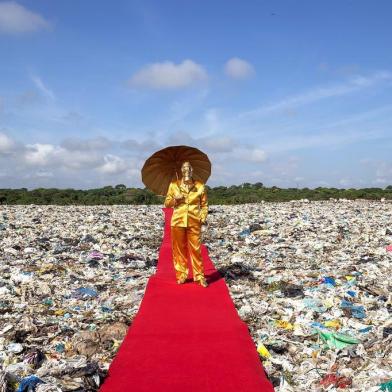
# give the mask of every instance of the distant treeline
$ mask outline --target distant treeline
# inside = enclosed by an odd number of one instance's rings
[[[0,204],[42,204],[75,205],[155,204],[162,204],[164,200],[162,196],[157,196],[147,189],[129,188],[122,184],[114,186],[106,186],[102,188],[85,190],[47,188],[40,188],[29,190],[25,188],[17,189],[0,189]],[[253,203],[263,201],[286,201],[303,199],[314,200],[327,200],[331,198],[360,199],[379,200],[383,198],[392,200],[392,184],[385,188],[343,189],[319,187],[314,189],[304,188],[292,188],[266,187],[259,182],[254,184],[246,183],[239,185],[211,187],[206,186],[209,204],[234,204]]]

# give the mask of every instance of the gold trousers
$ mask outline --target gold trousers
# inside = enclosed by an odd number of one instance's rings
[[[187,259],[188,250],[190,255],[193,272],[193,276],[194,282],[204,278],[204,267],[201,254],[201,248],[200,225],[192,225],[187,227],[183,227],[171,226],[171,233],[173,257],[173,262],[176,276],[176,280],[189,277],[187,276],[189,271]]]

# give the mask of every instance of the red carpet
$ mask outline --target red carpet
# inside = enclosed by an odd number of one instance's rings
[[[157,273],[150,277],[138,312],[109,369],[108,375],[99,392],[149,392],[153,391],[164,392],[197,392],[240,392],[273,391],[273,387],[266,377],[255,346],[251,338],[246,325],[239,317],[224,280],[215,269],[203,244],[202,250],[208,287],[204,288],[191,281],[192,275],[184,285],[176,284],[172,260],[170,233],[170,221],[173,209],[164,208],[165,218],[164,236],[160,250]]]

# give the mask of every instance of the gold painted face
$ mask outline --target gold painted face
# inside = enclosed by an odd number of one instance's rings
[[[187,161],[182,164],[181,169],[182,175],[185,180],[187,180],[191,179],[193,174],[193,170],[191,165],[190,162]]]

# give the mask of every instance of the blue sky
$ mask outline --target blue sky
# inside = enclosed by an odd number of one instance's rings
[[[392,184],[392,27],[390,20],[392,5],[390,1],[230,1],[62,1],[56,0],[0,1],[0,187],[71,187],[83,189],[121,183],[142,187],[140,171],[145,159],[155,151],[168,145],[186,144],[198,147],[208,154],[212,162],[211,186],[261,182],[268,186],[293,187],[383,187]]]

